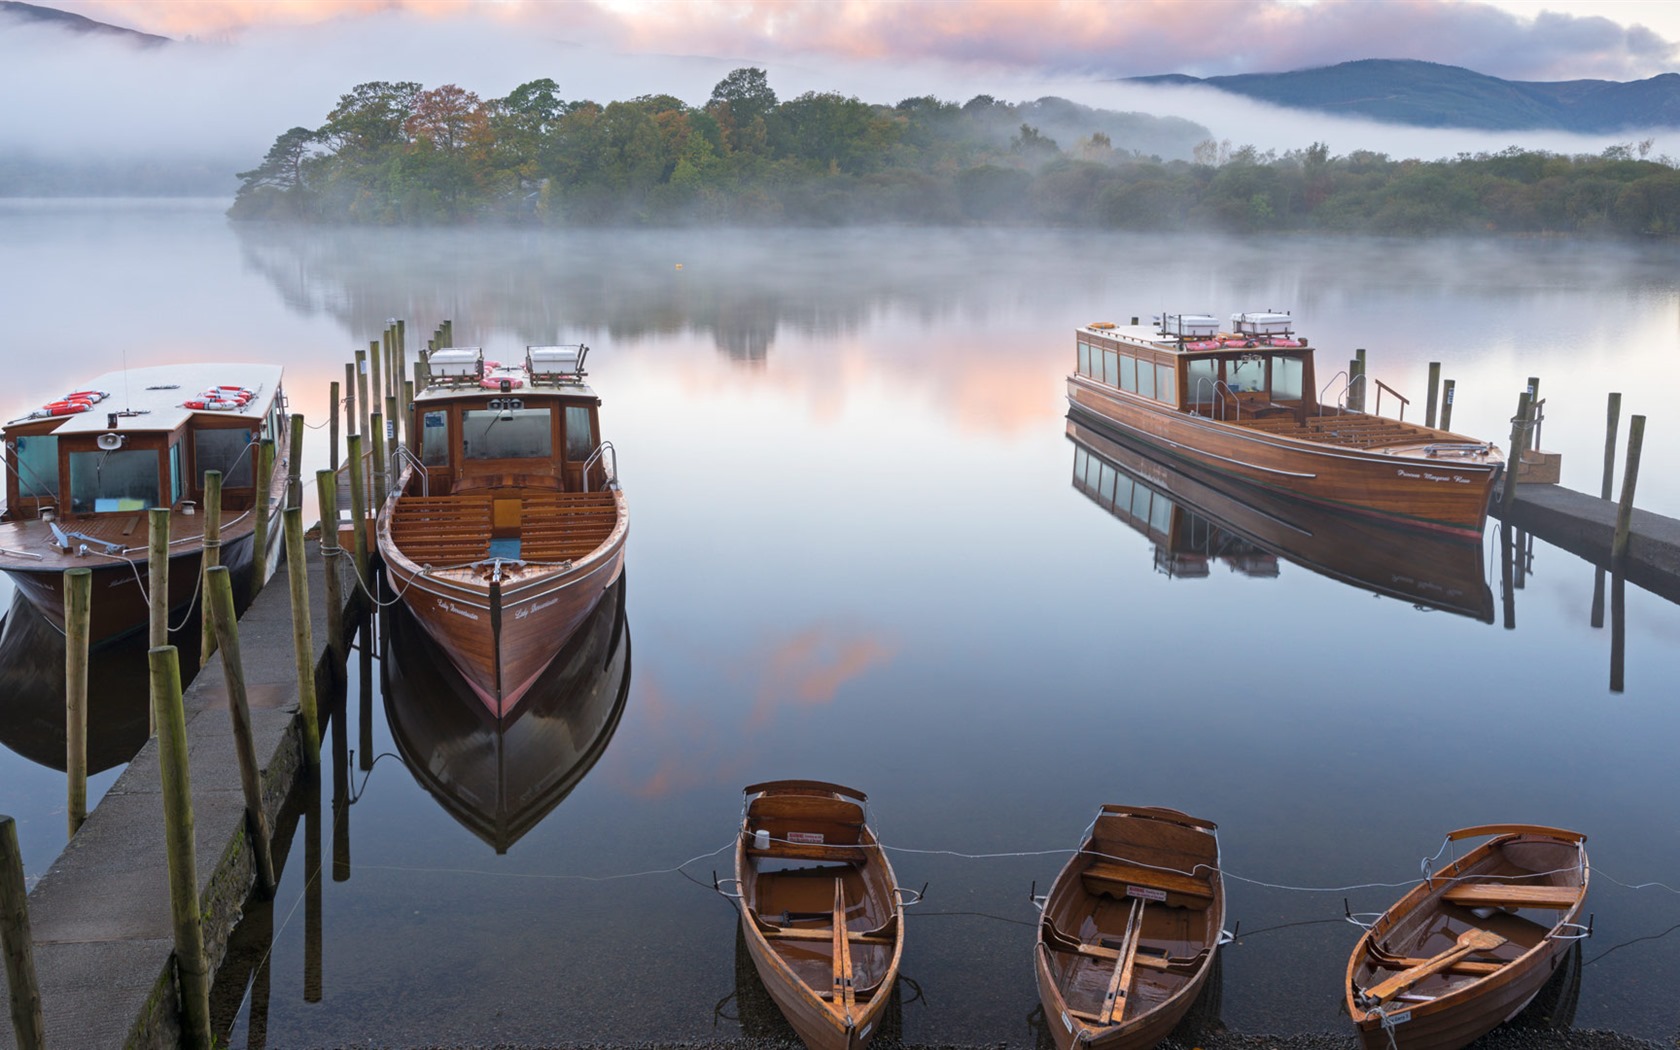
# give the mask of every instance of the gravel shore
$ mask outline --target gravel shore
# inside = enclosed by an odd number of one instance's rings
[[[1680,1040],[1668,1046],[1607,1031],[1531,1028],[1506,1026],[1471,1044],[1471,1050],[1675,1050]],[[1358,1045],[1352,1035],[1308,1034],[1285,1036],[1249,1035],[1221,1031],[1207,1032],[1192,1045],[1172,1038],[1160,1044],[1160,1050],[1353,1050]],[[577,1044],[570,1043],[450,1045],[406,1050],[803,1050],[798,1042],[762,1039],[739,1039],[689,1043],[653,1043],[626,1045]],[[978,1046],[885,1043],[878,1041],[872,1044],[873,1050],[998,1050],[1007,1043]]]

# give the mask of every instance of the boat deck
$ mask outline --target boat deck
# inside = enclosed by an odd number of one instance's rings
[[[1320,443],[1363,449],[1422,446],[1433,443],[1457,443],[1470,441],[1442,431],[1379,416],[1363,414],[1345,414],[1309,415],[1305,422],[1298,421],[1292,411],[1243,416],[1229,421],[1244,427]]]
[[[617,521],[617,503],[613,491],[585,493],[521,490],[504,496],[485,492],[454,495],[425,496],[405,495],[396,502],[391,519],[391,540],[404,555],[417,564],[438,567],[466,565],[498,555],[530,562],[580,561],[600,547],[612,533]]]

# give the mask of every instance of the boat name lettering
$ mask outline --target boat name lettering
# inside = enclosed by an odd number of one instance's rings
[[[1128,897],[1132,897],[1161,902],[1165,901],[1167,897],[1166,891],[1158,888],[1128,885],[1126,892]]]
[[[1067,1013],[1065,1011],[1061,1013],[1061,1019],[1067,1031],[1071,1033],[1074,1030],[1070,1019]]]
[[[468,609],[461,607],[450,601],[439,598],[437,602],[438,607],[444,611],[465,617],[475,621],[479,619],[478,614]]]
[[[532,613],[541,611],[554,605],[559,602],[559,598],[555,597],[548,600],[519,610],[515,615],[515,619],[523,619],[527,617]]]
[[[792,843],[815,844],[824,844],[825,840],[823,833],[790,831],[787,836],[788,841]]]
[[[1411,472],[1401,468],[1396,468],[1397,475],[1404,478],[1419,479],[1435,482],[1444,482],[1462,484],[1471,484],[1471,479],[1459,474],[1445,475],[1437,474],[1426,471],[1420,472]]]
[[[1406,1011],[1396,1014],[1388,1015],[1386,1019],[1388,1023],[1395,1025],[1407,1022],[1411,1020],[1411,1011]]]

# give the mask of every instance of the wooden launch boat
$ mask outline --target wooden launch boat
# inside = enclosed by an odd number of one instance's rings
[[[810,1050],[862,1050],[878,1032],[896,981],[902,952],[903,898],[885,854],[865,820],[865,795],[853,789],[817,781],[789,780],[749,785],[735,861],[743,937],[762,982],[788,1022]]]
[[[1590,931],[1577,923],[1587,890],[1589,871],[1583,834],[1534,825],[1492,825],[1450,832],[1447,842],[1493,836],[1412,889],[1369,927],[1351,954],[1343,993],[1365,1050],[1455,1050],[1520,1013],[1564,962],[1574,942]]]
[[[27,599],[61,632],[64,626],[63,572],[80,566],[93,570],[90,639],[101,643],[146,626],[149,611],[144,582],[148,575],[149,510],[170,509],[169,604],[172,613],[188,608],[197,593],[202,562],[204,474],[214,469],[223,473],[219,561],[237,577],[248,576],[259,518],[266,523],[265,573],[272,571],[281,542],[280,515],[284,505],[289,427],[279,367],[241,362],[144,367],[100,376],[91,383],[4,425],[7,505],[0,517],[0,565]],[[276,450],[268,476],[258,477],[258,443],[268,439]]]
[[[1156,570],[1173,577],[1205,577],[1216,559],[1249,576],[1276,577],[1281,559],[1330,578],[1423,608],[1452,612],[1492,623],[1495,603],[1484,573],[1483,547],[1442,534],[1395,527],[1381,519],[1342,513],[1319,505],[1275,495],[1168,458],[1151,447],[1087,425],[1070,416],[1066,432],[1075,447],[1072,484],[1090,500],[1155,544]]]
[[[1215,825],[1170,809],[1104,805],[1084,842],[1044,896],[1035,953],[1037,984],[1047,1023],[1057,1050],[1081,1044],[1102,1050],[1143,1050],[1163,1040],[1188,1012],[1207,980],[1223,937],[1224,895]]]
[[[1265,490],[1343,510],[1464,537],[1480,537],[1503,458],[1491,442],[1347,408],[1345,386],[1329,404],[1321,400],[1338,381],[1332,378],[1320,391],[1311,347],[1294,333],[1292,319],[1283,313],[1234,314],[1228,333],[1207,315],[1164,315],[1157,325],[1093,323],[1077,330],[1077,369],[1068,379],[1068,395],[1074,410],[1085,418],[1147,442],[1169,456]],[[1358,382],[1351,392],[1364,395]]]
[[[587,346],[529,347],[520,366],[486,362],[479,348],[448,348],[428,355],[426,387],[414,398],[410,434],[419,435],[417,447],[404,455],[401,476],[377,517],[377,545],[392,587],[496,718],[506,717],[621,572],[628,519],[612,444],[599,439],[598,397],[584,382]]]

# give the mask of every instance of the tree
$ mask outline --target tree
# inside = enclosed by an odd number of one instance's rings
[[[369,82],[357,86],[341,97],[320,131],[322,139],[330,143],[337,153],[373,151],[406,142],[403,128],[423,87],[417,82]]]
[[[765,71],[754,67],[744,67],[734,70],[714,87],[707,108],[724,128],[727,142],[731,149],[752,152],[762,148],[767,135],[764,123],[777,106],[777,95],[769,88]]]

